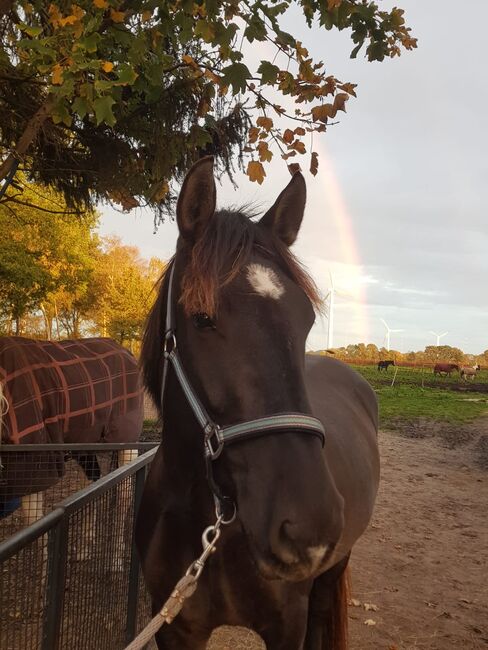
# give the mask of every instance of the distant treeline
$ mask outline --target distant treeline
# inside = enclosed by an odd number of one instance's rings
[[[447,345],[435,346],[426,346],[423,351],[412,351],[405,353],[394,350],[388,350],[383,347],[379,348],[374,344],[359,343],[329,350],[321,350],[313,352],[313,354],[330,355],[347,362],[359,365],[368,365],[375,364],[382,360],[394,360],[395,364],[407,367],[431,367],[439,362],[448,362],[469,365],[479,364],[483,366],[488,365],[488,349],[478,355],[466,354],[461,349]]]

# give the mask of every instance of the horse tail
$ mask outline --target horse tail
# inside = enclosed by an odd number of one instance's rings
[[[304,650],[348,650],[348,600],[350,589],[350,577],[347,565],[348,557],[337,565],[315,580],[310,597],[307,631]]]

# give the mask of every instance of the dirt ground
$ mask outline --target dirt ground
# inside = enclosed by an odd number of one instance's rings
[[[382,480],[374,517],[367,531],[354,549],[351,565],[353,592],[349,610],[351,650],[472,650],[488,648],[488,453],[488,417],[462,428],[425,421],[414,422],[395,431],[381,433]],[[222,628],[215,632],[209,645],[209,650],[262,650],[264,644],[249,632]]]

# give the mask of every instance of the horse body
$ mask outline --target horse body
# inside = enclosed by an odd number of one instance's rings
[[[452,371],[459,371],[459,365],[452,363],[436,363],[434,369],[434,375],[445,376],[451,376]]]
[[[14,445],[19,444],[129,442],[138,440],[141,431],[143,414],[142,387],[136,360],[130,353],[110,339],[84,339],[61,342],[33,340],[17,337],[0,337],[0,381],[7,406],[0,429],[2,444]],[[52,451],[27,454],[11,452],[3,454],[0,487],[0,500],[5,501],[33,494],[52,486],[64,473],[64,453]],[[91,480],[98,478],[99,470],[95,455],[82,453],[75,455]]]
[[[389,366],[395,366],[395,361],[393,360],[382,360],[378,362],[378,371],[384,370],[388,371]]]
[[[462,366],[460,369],[460,375],[463,380],[466,381],[469,379],[472,380],[476,377],[478,372],[480,368],[479,364],[477,364],[473,366]]]
[[[160,400],[163,376],[167,371],[163,405],[163,441],[155,457],[147,479],[136,525],[136,541],[155,613],[160,608],[191,562],[201,554],[201,532],[215,520],[214,494],[219,501],[223,492],[237,507],[237,521],[224,528],[215,554],[210,557],[194,594],[172,625],[163,627],[156,636],[160,650],[203,650],[213,629],[221,625],[242,625],[255,629],[271,650],[339,650],[346,648],[345,570],[352,547],[369,522],[378,485],[377,410],[375,394],[364,380],[341,362],[328,358],[305,358],[305,340],[313,321],[313,289],[287,249],[298,233],[305,201],[303,176],[296,174],[268,213],[256,224],[240,213],[216,213],[212,163],[206,158],[195,165],[184,182],[177,209],[180,237],[170,276],[165,277],[146,329],[142,357],[146,385],[156,403]],[[162,350],[173,340],[195,394],[220,427],[291,412],[316,417],[326,430],[323,450],[318,437],[290,427],[264,435],[264,431],[225,447],[217,460],[205,461],[205,436],[174,368],[162,369]],[[176,328],[165,335],[166,305],[174,303]]]

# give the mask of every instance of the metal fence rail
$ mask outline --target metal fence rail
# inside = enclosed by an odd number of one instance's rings
[[[141,498],[146,472],[157,450],[152,448],[128,464],[115,470],[55,505],[49,513],[31,525],[17,532],[0,544],[0,647],[4,650],[116,650],[125,646],[150,617],[147,596],[141,588],[139,565],[133,542],[135,513]],[[111,445],[109,451],[120,450],[119,446]],[[126,450],[138,445],[127,445]],[[0,452],[4,458],[5,446]],[[37,453],[43,449],[31,449]]]

